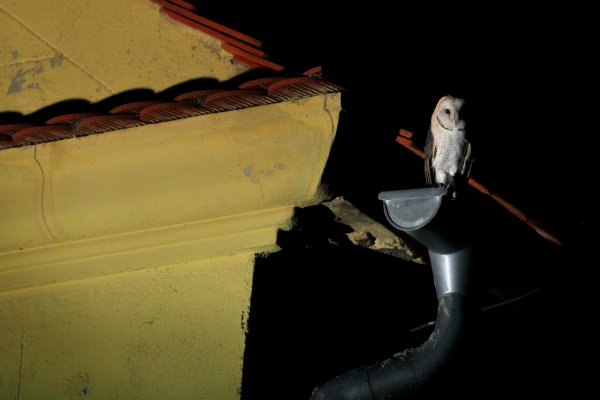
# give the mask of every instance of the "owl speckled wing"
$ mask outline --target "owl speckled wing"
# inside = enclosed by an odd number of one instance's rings
[[[424,153],[425,161],[424,166],[425,180],[427,185],[433,185],[433,174],[434,174],[431,161],[433,157],[435,150],[434,142],[431,130],[431,126],[427,131],[426,141],[424,149]]]
[[[468,172],[470,161],[471,146],[466,137],[465,121],[461,119],[461,110],[464,100],[450,96],[444,96],[438,102],[431,117],[430,128],[427,138],[425,153],[425,172],[427,185],[446,185],[455,190],[457,182],[464,181]]]

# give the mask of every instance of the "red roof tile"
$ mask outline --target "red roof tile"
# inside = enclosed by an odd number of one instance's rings
[[[36,126],[36,124],[30,123],[19,123],[17,124],[6,124],[0,125],[0,135],[8,136],[12,138],[17,131],[26,128]]]
[[[156,1],[152,1],[161,5],[163,11],[171,16],[176,13],[180,16],[197,23],[205,27],[210,28],[212,32],[219,32],[226,35],[231,38],[235,38],[248,44],[258,47],[262,46],[262,42],[259,40],[213,21],[207,18],[201,16],[191,11],[191,10],[198,11],[197,7],[183,1]],[[172,3],[176,3],[182,5],[187,3],[188,7],[181,7]],[[179,22],[186,23],[183,20],[178,18]],[[195,8],[189,8],[190,6]]]
[[[184,8],[192,11],[197,10],[197,7],[194,5],[182,0],[170,0],[170,2],[178,5]]]
[[[276,71],[280,71],[284,69],[284,67],[280,65],[266,59],[259,55],[252,52],[248,51],[247,46],[238,46],[233,43],[226,42],[222,44],[222,49],[234,55],[250,61],[261,66],[272,69]]]
[[[127,114],[138,115],[142,109],[151,105],[162,103],[161,101],[140,101],[134,102],[124,104],[116,107],[109,111],[112,114]]]
[[[42,125],[31,122],[26,122],[15,124],[0,124],[0,150],[12,147],[56,140],[123,129],[148,124],[213,113],[222,112],[276,103],[282,101],[344,90],[335,84],[320,79],[305,77],[266,77],[251,80],[240,84],[238,89],[205,89],[186,92],[175,96],[173,101],[161,101],[153,100],[130,102],[115,107],[105,112],[86,112],[62,114],[49,119]]]
[[[74,124],[85,118],[99,114],[95,113],[73,113],[71,114],[66,114],[54,117],[46,121],[46,124],[52,125],[57,124],[64,124],[69,125]]]
[[[0,149],[11,147],[14,143],[13,144],[12,136],[7,133],[3,133],[1,130],[3,126],[4,125],[0,125]]]
[[[397,142],[403,145],[408,149],[418,156],[424,159],[425,157],[423,151],[416,146],[413,141],[403,136],[398,136],[396,139]]]
[[[211,111],[188,103],[178,102],[171,102],[167,103],[161,103],[148,106],[141,110],[139,116],[140,120],[146,123],[153,123],[162,122],[205,114],[209,114]]]
[[[409,139],[412,138],[413,134],[412,132],[404,129],[400,129],[399,134],[404,137]]]
[[[231,58],[235,61],[241,63],[245,65],[250,69],[254,70],[255,69],[259,69],[264,68],[264,66],[255,62],[249,60],[244,58],[238,55],[235,55]]]
[[[21,129],[15,132],[13,136],[13,141],[16,143],[21,143],[25,142],[31,144],[73,137],[75,136],[73,129],[70,125],[41,125]]]
[[[6,148],[12,147],[13,143],[11,139],[7,140],[4,136],[0,136],[0,150]]]
[[[87,134],[98,133],[144,125],[144,122],[134,116],[125,114],[111,114],[109,115],[101,115],[91,116],[80,121],[76,129],[76,133],[83,135]]]
[[[322,72],[322,66],[316,66],[304,72],[303,75],[308,76],[320,75]]]
[[[206,99],[205,105],[220,108],[224,110],[232,110],[262,105],[270,104],[278,102],[278,100],[268,96],[265,90],[250,90],[242,89],[238,90],[220,92],[209,95]]]
[[[212,94],[220,92],[220,90],[216,89],[209,89],[205,90],[199,90],[185,93],[175,97],[175,101],[180,101],[189,102],[200,105],[203,105],[207,97]]]
[[[241,89],[268,89],[269,86],[276,82],[286,79],[285,77],[270,77],[268,78],[260,78],[256,79],[240,84],[239,87]]]
[[[249,45],[235,38],[228,36],[228,35],[201,24],[178,13],[168,8],[163,7],[160,11],[175,20],[195,29],[199,30],[223,42],[231,44],[244,49],[250,53],[254,53],[258,57],[262,57],[267,55],[263,51]]]
[[[268,59],[270,56],[261,49],[262,41],[211,20],[200,15],[201,10],[196,6],[184,0],[150,0],[161,6],[160,12],[173,19],[194,29],[199,30],[223,42],[222,49],[232,54],[232,59],[236,61],[244,64],[251,69],[264,68],[272,69],[276,71],[282,71],[284,67]]]
[[[268,77],[256,79],[240,84],[238,90],[212,89],[195,90],[177,95],[174,99],[134,101],[115,106],[109,110],[96,112],[99,103],[95,105],[94,112],[67,113],[50,118],[40,126],[37,121],[14,124],[0,124],[0,150],[12,147],[128,128],[151,123],[157,123],[171,120],[270,104],[282,101],[340,91],[342,88],[330,82],[320,79],[321,67],[316,67],[304,72],[304,77]],[[253,69],[258,68],[268,70],[283,71],[285,67],[267,59],[268,55],[261,49],[261,41],[199,15],[199,7],[185,0],[151,0],[161,6],[160,11],[173,19],[214,37],[222,42],[222,49],[232,54],[234,60],[241,62]]]
[[[292,98],[312,96],[327,93],[341,91],[344,89],[332,83],[310,77],[297,77],[278,81],[269,86],[268,91],[269,96],[284,98]]]

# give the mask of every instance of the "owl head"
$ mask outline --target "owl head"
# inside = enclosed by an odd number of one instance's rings
[[[464,100],[459,98],[455,98],[451,96],[443,96],[438,102],[432,116],[432,125],[439,124],[443,129],[451,131],[460,131],[465,129],[465,122],[461,118],[460,111],[464,104]]]

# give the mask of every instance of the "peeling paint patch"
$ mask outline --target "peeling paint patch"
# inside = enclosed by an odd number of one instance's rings
[[[247,333],[247,319],[244,311],[242,311],[241,316],[241,321],[240,326],[241,330],[245,333]]]
[[[16,49],[11,52],[12,60],[14,61],[18,59],[20,54],[19,50],[17,49]]]
[[[248,177],[253,173],[253,167],[251,166],[249,166],[243,169],[243,171],[244,175]]]
[[[39,63],[35,68],[32,68],[24,71],[24,73],[31,73],[35,75],[42,73],[44,71],[44,67],[43,64]]]
[[[82,398],[90,394],[89,381],[89,376],[85,373],[79,373],[70,377],[64,382],[63,389],[63,394],[69,399],[75,399]]]
[[[33,89],[40,89],[39,84],[34,82],[24,85],[26,82],[26,75],[30,74],[33,76],[41,74],[44,70],[43,64],[39,63],[32,68],[24,69],[19,69],[16,73],[11,79],[11,82],[6,93],[8,95],[20,92],[22,92],[24,88]]]
[[[10,94],[17,93],[23,91],[22,86],[25,81],[23,78],[25,74],[23,70],[19,70],[11,79],[11,81],[10,85],[6,94]]]
[[[52,68],[60,67],[61,66],[64,59],[63,55],[61,53],[57,53],[51,60],[50,58],[50,64]]]
[[[275,175],[278,170],[285,170],[286,166],[280,162],[276,162],[272,168],[264,169],[260,168],[256,171],[254,167],[250,166],[243,169],[244,175],[249,178],[250,182],[254,184],[258,184],[262,182],[264,177],[270,177]]]

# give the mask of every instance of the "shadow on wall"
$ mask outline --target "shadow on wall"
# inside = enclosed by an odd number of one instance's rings
[[[256,263],[244,365],[242,399],[307,399],[314,386],[344,370],[387,357],[389,352],[406,345],[416,345],[421,338],[407,334],[411,328],[427,321],[435,316],[436,302],[431,273],[427,266],[415,264],[343,243],[343,225],[335,226],[322,218],[329,210],[321,205],[304,212],[312,221],[303,220],[301,229],[280,233],[278,242],[285,246],[283,251],[257,258]]]
[[[213,78],[202,78],[192,79],[172,86],[160,92],[156,92],[147,88],[137,88],[115,94],[95,103],[91,103],[84,99],[70,99],[51,104],[30,114],[26,115],[12,111],[0,111],[0,124],[26,123],[39,124],[45,124],[48,119],[62,115],[76,113],[89,113],[108,114],[114,108],[130,102],[151,101],[172,102],[176,96],[196,90],[214,89],[227,90],[238,89],[239,84],[255,79],[264,77],[285,76],[280,73],[268,70],[251,70],[234,77],[226,81],[220,82]],[[302,71],[297,71],[297,75],[301,75]]]

